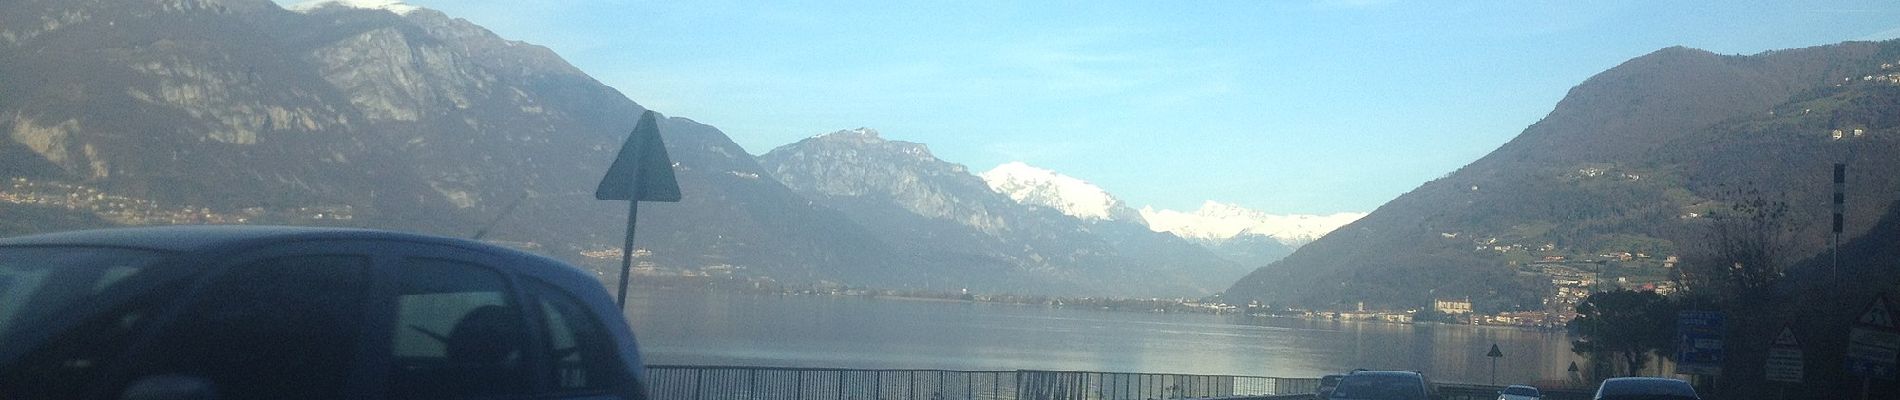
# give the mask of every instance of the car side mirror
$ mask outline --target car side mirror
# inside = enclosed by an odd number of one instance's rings
[[[143,377],[133,382],[120,396],[120,400],[214,400],[218,398],[214,383],[204,378],[190,375],[174,374],[166,374]]]

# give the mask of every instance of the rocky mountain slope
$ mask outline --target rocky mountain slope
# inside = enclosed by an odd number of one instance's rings
[[[1693,242],[1709,214],[1752,199],[1786,203],[1797,257],[1816,254],[1825,240],[1831,163],[1850,163],[1849,221],[1869,221],[1900,195],[1888,189],[1897,183],[1895,151],[1900,150],[1899,82],[1900,42],[1849,43],[1744,56],[1725,56],[1687,48],[1664,49],[1623,63],[1580,84],[1546,117],[1492,153],[1443,178],[1428,182],[1360,219],[1235,283],[1229,296],[1322,307],[1360,302],[1403,309],[1428,305],[1432,297],[1472,297],[1482,309],[1539,308],[1549,282],[1526,267],[1533,263],[1572,263],[1613,273],[1667,275],[1663,256],[1677,254]],[[1869,223],[1849,223],[1849,237],[1862,234]]]
[[[965,272],[961,279],[995,285],[1011,285],[1015,282],[1060,282],[1059,286],[1043,287],[1042,291],[1186,294],[1206,294],[1218,290],[1220,276],[1239,276],[1237,266],[1189,243],[1166,234],[1151,232],[1137,222],[1066,214],[1076,210],[1025,204],[991,189],[992,185],[963,166],[938,159],[922,144],[884,139],[874,130],[860,128],[821,135],[769,151],[758,159],[773,176],[814,201],[839,210],[896,245],[903,252],[941,265],[932,270]],[[1101,217],[1120,216],[1106,200],[1096,205]]]
[[[424,8],[403,13],[333,6],[292,13],[266,0],[61,1],[9,2],[0,18],[0,134],[0,174],[23,180],[13,189],[97,190],[100,199],[128,199],[120,202],[72,202],[53,209],[104,215],[121,224],[236,221],[361,225],[467,237],[518,200],[520,207],[502,219],[489,238],[572,260],[612,265],[614,257],[584,257],[583,252],[617,249],[625,204],[591,200],[591,190],[643,108],[579,71],[545,48],[500,38],[480,27]],[[915,277],[881,267],[893,257],[879,241],[835,211],[811,204],[767,177],[747,153],[716,129],[684,118],[666,118],[661,125],[687,200],[643,208],[639,246],[652,251],[642,261],[688,269],[722,265],[791,281],[850,278],[860,284],[895,284]],[[46,212],[11,202],[15,212]]]
[[[571,66],[546,48],[505,39],[467,21],[387,0],[319,2],[286,10],[267,0],[28,0],[6,4],[0,15],[0,176],[10,179],[0,187],[0,228],[8,234],[112,225],[187,223],[272,223],[365,226],[467,237],[493,222],[486,239],[609,270],[617,261],[625,204],[592,200],[591,192],[643,107]],[[990,190],[979,178],[932,157],[920,146],[879,141],[863,154],[828,154],[798,165],[812,174],[788,174],[785,163],[770,172],[716,128],[674,116],[661,121],[661,130],[685,196],[683,202],[643,204],[637,245],[643,270],[678,276],[899,288],[1083,295],[1200,295],[1217,291],[1244,271],[1184,242],[1125,223],[1086,223],[1062,213],[1020,205]],[[871,174],[870,165],[905,174]],[[865,181],[879,176],[910,181]]]

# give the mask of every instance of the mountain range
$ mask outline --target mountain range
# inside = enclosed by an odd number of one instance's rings
[[[1538,309],[1552,288],[1530,268],[1538,264],[1602,271],[1627,277],[1667,280],[1676,255],[1690,256],[1710,240],[1706,233],[1715,216],[1733,215],[1738,204],[1785,205],[1773,218],[1788,226],[1785,241],[1794,260],[1820,253],[1828,240],[1832,163],[1847,163],[1846,238],[1859,237],[1900,195],[1897,191],[1900,135],[1900,41],[1847,43],[1739,56],[1673,46],[1627,61],[1574,87],[1547,116],[1495,151],[1444,177],[1425,183],[1354,222],[1249,275],[1226,292],[1230,297],[1290,305],[1337,307],[1355,303],[1403,309],[1430,305],[1434,298],[1471,298],[1481,310]]]
[[[14,180],[0,191],[4,234],[151,223],[281,223],[365,226],[467,237],[484,230],[484,239],[568,259],[607,275],[617,261],[626,205],[592,200],[590,191],[644,107],[586,75],[544,47],[505,39],[467,21],[389,0],[325,1],[284,9],[267,0],[26,0],[7,4],[0,19],[0,157],[0,174]],[[867,129],[827,134],[753,157],[716,128],[681,117],[665,117],[659,125],[685,200],[642,206],[636,245],[643,273],[721,277],[765,282],[1074,295],[1199,296],[1217,292],[1254,266],[1231,261],[1181,237],[1150,230],[1139,214],[1098,189],[1099,215],[1077,215],[1084,203],[1045,203],[1055,192],[1032,198],[1033,186],[1062,181],[1051,175],[996,186],[957,164],[934,158],[923,145],[885,140]]]

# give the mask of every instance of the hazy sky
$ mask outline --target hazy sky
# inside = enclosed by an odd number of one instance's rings
[[[1366,211],[1480,157],[1546,114],[1569,88],[1600,71],[1663,47],[1682,45],[1729,55],[1900,36],[1900,2],[1658,1],[1077,1],[766,2],[579,0],[408,0],[486,26],[504,37],[548,46],[583,70],[649,108],[715,125],[755,155],[809,136],[848,128],[872,127],[889,139],[926,143],[938,157],[983,171],[1007,161],[1021,161],[1092,181],[1136,206],[1192,210],[1205,200],[1218,200],[1275,213]]]

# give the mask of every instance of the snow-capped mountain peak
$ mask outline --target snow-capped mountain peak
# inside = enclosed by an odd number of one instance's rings
[[[1271,214],[1230,204],[1207,200],[1199,209],[1191,213],[1172,210],[1157,210],[1151,207],[1142,208],[1139,213],[1153,231],[1169,232],[1181,237],[1205,241],[1222,241],[1245,235],[1257,235],[1270,237],[1287,245],[1296,246],[1318,239],[1333,230],[1364,217],[1367,213],[1345,212],[1323,215],[1305,215],[1301,214],[1285,215]]]
[[[399,0],[312,0],[299,3],[289,7],[291,11],[306,12],[330,6],[337,6],[360,9],[385,10],[398,15],[405,15],[421,8],[403,2]]]
[[[1019,203],[1052,208],[1068,215],[1087,220],[1119,220],[1139,223],[1138,214],[1103,189],[1084,180],[1029,165],[1022,162],[1010,162],[998,166],[982,174],[981,177],[992,190],[1004,194]]]

